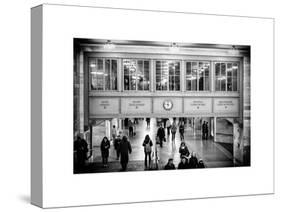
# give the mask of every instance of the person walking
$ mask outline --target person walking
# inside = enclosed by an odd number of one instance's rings
[[[173,123],[172,124],[171,128],[172,140],[174,144],[175,142],[175,137],[177,130],[176,120],[174,119]]]
[[[170,137],[171,123],[170,119],[168,118],[166,122],[167,133],[167,137]]]
[[[205,127],[205,136],[204,136],[206,140],[208,139],[209,129],[208,125],[209,127],[208,122],[206,122]]]
[[[151,156],[152,148],[153,144],[148,134],[147,136],[146,134],[143,144],[145,156],[145,169],[146,169],[148,168],[146,167],[151,168]],[[149,165],[147,167],[147,157],[149,161]]]
[[[163,142],[165,139],[165,131],[162,124],[161,124],[159,128],[158,127],[157,136],[159,140],[160,147],[163,147]]]
[[[148,130],[150,127],[150,118],[146,118],[146,122]]]
[[[184,139],[184,129],[185,131],[184,127],[185,129],[184,124],[182,121],[179,127],[180,138],[182,142]]]
[[[134,127],[133,123],[131,119],[129,119],[128,123],[129,131],[129,135],[131,138],[134,134]]]
[[[126,171],[128,162],[129,162],[129,154],[131,154],[132,150],[131,145],[127,137],[128,136],[123,136],[122,140],[120,144],[120,153],[121,157],[120,162],[122,167],[122,171]]]
[[[101,151],[102,159],[103,167],[107,167],[108,165],[108,159],[109,155],[110,143],[109,139],[106,136],[102,139],[100,147]]]
[[[82,135],[78,135],[77,138],[74,143],[74,150],[76,154],[77,162],[77,169],[80,169],[84,167],[87,159],[88,145],[86,141],[82,137]]]
[[[208,131],[207,133],[208,129],[207,130],[208,127],[206,121],[204,121],[202,125],[202,138],[203,140],[207,139]]]
[[[187,157],[191,154],[190,153],[184,141],[182,142],[181,143],[181,144],[179,148],[180,158],[181,156],[181,158],[185,156],[186,157]]]
[[[115,140],[114,141],[114,147],[116,151],[116,157],[117,155],[116,159],[119,160],[120,154],[120,144],[122,139],[121,135],[122,137],[122,131],[119,131],[119,133]]]
[[[113,125],[112,130],[112,136],[113,144],[117,135],[117,130],[115,125]]]

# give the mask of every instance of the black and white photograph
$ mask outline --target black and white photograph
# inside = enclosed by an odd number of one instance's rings
[[[238,167],[251,166],[251,49],[250,45],[223,44],[185,43],[169,41],[145,41],[81,38],[73,38],[73,170],[74,174],[116,172],[175,170],[186,169]]]

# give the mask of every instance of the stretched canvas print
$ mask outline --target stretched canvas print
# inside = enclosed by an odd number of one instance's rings
[[[45,208],[87,205],[94,205],[171,200],[274,193],[273,80],[274,41],[273,37],[274,19],[270,18],[227,16],[166,11],[152,11],[129,9],[44,4],[31,8],[31,95],[32,99],[31,104],[31,200],[32,204]]]
[[[205,44],[141,41],[74,38],[74,123],[74,173],[89,173],[127,171],[162,170],[250,166],[250,46],[240,45]]]

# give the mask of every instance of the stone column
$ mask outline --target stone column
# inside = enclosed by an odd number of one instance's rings
[[[123,60],[119,59],[117,61],[117,88],[118,92],[121,92],[123,87],[123,76],[122,65],[122,61]]]
[[[240,135],[241,131],[238,123],[233,123],[233,162],[235,166],[239,165],[243,163],[243,145],[241,145]]]
[[[118,130],[122,130],[123,132],[123,123],[122,119],[118,119]]]
[[[181,92],[184,92],[185,90],[185,64],[183,60],[181,61],[180,62],[180,88]]]
[[[214,62],[211,62],[210,67],[210,72],[209,74],[210,78],[210,82],[209,80],[210,84],[210,90],[211,92],[215,92],[215,69]]]
[[[150,59],[152,60],[149,60],[150,65],[149,69],[150,67],[149,71],[151,72],[149,73],[150,81],[149,79],[150,85],[149,85],[150,87],[150,91],[153,92],[155,91],[155,82],[156,84],[154,77],[156,70],[154,68],[154,60]]]
[[[105,120],[105,134],[107,135],[104,135],[108,137],[108,139],[111,139],[111,122],[109,120]]]
[[[79,88],[79,131],[80,133],[84,133],[84,55],[82,49],[79,54]]]
[[[214,123],[213,124],[214,128],[213,129],[214,137],[213,135],[214,139],[214,142],[218,141],[216,139],[216,132],[217,124],[217,120],[216,119],[218,118],[214,117],[213,120]]]
[[[243,165],[250,165],[250,126],[251,128],[250,119],[251,104],[250,99],[250,72],[250,56],[249,58],[248,56],[243,58],[243,79],[239,79],[244,81],[243,82],[243,135],[242,139],[243,147]]]

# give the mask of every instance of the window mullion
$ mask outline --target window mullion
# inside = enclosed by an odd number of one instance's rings
[[[168,69],[167,74],[168,72],[167,77],[167,91],[170,91],[170,85],[169,87],[170,79],[170,75],[169,71],[170,73],[169,68],[170,68],[169,65],[169,61],[167,61]]]
[[[105,58],[103,58],[103,89],[105,92]]]
[[[200,90],[198,88],[199,81],[198,83],[198,62],[196,62],[196,91]]]
[[[112,90],[112,85],[111,81],[112,81],[111,77],[112,67],[112,59],[109,59],[109,66],[110,64],[109,73],[109,90]]]

